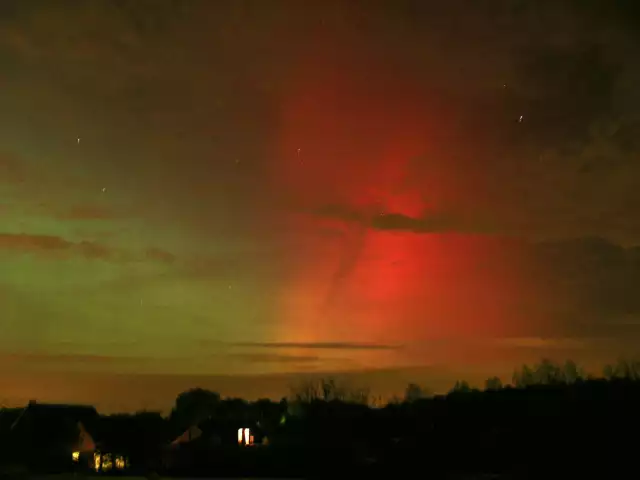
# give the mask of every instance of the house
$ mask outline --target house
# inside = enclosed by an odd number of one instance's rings
[[[256,447],[262,445],[264,435],[258,424],[254,422],[245,422],[230,420],[208,419],[186,429],[183,433],[177,436],[165,449],[164,466],[168,469],[177,469],[201,466],[205,464],[220,463],[231,457],[237,458],[246,447]]]
[[[36,471],[65,471],[82,462],[89,461],[96,447],[94,439],[90,432],[96,427],[99,418],[96,410],[92,407],[72,405],[48,404],[41,404],[32,400],[20,413],[11,426],[8,434],[14,459]]]
[[[60,472],[72,470],[82,470],[107,471],[111,469],[125,469],[127,465],[126,455],[112,453],[104,443],[95,440],[100,424],[100,418],[95,408],[81,405],[44,404],[31,401],[19,414],[12,424],[8,433],[8,438],[11,443],[12,454],[16,462],[26,466],[29,470],[39,472]]]
[[[172,441],[170,445],[174,447],[179,447],[195,443],[205,443],[211,446],[229,447],[234,446],[255,446],[262,443],[264,436],[259,424],[255,422],[245,422],[229,420],[208,419],[190,427]]]

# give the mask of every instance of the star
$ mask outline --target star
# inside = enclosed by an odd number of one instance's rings
[[[77,139],[77,144],[79,144],[81,140],[81,139],[79,136]]]
[[[103,187],[102,190],[103,193],[105,193],[107,189],[105,188],[107,187]]]

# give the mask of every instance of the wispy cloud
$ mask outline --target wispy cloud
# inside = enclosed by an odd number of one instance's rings
[[[271,363],[311,363],[321,361],[321,358],[317,356],[299,355],[286,355],[263,353],[258,353],[254,354],[250,353],[239,353],[235,354],[231,354],[228,356],[252,363],[264,363],[262,362]]]
[[[169,252],[155,247],[150,248],[146,249],[145,254],[146,258],[151,260],[158,261],[164,263],[173,263],[176,259],[175,255]]]
[[[0,233],[0,248],[5,249],[29,251],[38,251],[63,250],[68,249],[74,244],[57,236],[25,234],[16,234]]]
[[[384,211],[378,208],[368,208],[366,212],[343,205],[329,204],[315,209],[310,213],[323,217],[331,218],[377,230],[396,231],[404,231],[417,233],[450,232],[480,233],[494,230],[489,225],[485,225],[478,222],[469,221],[452,214],[436,214],[417,217],[406,215],[400,212]]]
[[[39,365],[42,364],[63,366],[70,365],[98,366],[107,365],[126,365],[134,363],[151,363],[153,359],[146,357],[118,356],[93,354],[42,353],[38,351],[37,353],[8,353],[0,354],[0,360],[5,364],[16,364],[14,363]]]
[[[587,348],[591,343],[590,339],[576,338],[551,338],[529,337],[521,337],[517,338],[511,338],[497,339],[493,342],[500,347],[527,348],[542,349],[580,349]]]
[[[11,251],[29,254],[58,255],[78,255],[90,259],[125,261],[137,260],[136,255],[95,242],[85,240],[74,242],[58,236],[21,233],[17,234],[9,233],[0,233],[0,250]],[[175,260],[175,256],[169,252],[150,246],[143,254],[145,259],[169,264]]]
[[[89,206],[78,206],[71,209],[58,215],[58,218],[65,220],[101,220],[112,219],[116,217],[116,213],[104,207],[96,206]]]
[[[75,254],[91,259],[98,259],[107,260],[113,257],[114,252],[106,246],[90,241],[72,242],[58,236],[26,234],[16,234],[0,233],[0,250],[10,250],[25,253],[35,253],[58,254],[62,253]]]
[[[233,344],[233,346],[242,347],[264,348],[275,349],[297,349],[330,350],[395,350],[403,348],[402,346],[380,344],[341,342],[316,342],[312,343],[296,342],[274,342],[272,343],[239,343]]]

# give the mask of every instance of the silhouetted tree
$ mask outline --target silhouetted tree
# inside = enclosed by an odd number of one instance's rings
[[[343,401],[360,405],[370,405],[372,400],[371,398],[370,389],[363,387],[356,388],[350,389],[344,391]]]
[[[179,428],[185,428],[198,423],[205,419],[210,418],[216,413],[216,409],[220,406],[220,394],[200,388],[194,388],[181,393],[177,396],[175,404],[170,417],[173,424]]]
[[[420,399],[429,398],[433,396],[431,391],[418,385],[414,383],[410,383],[406,386],[404,397],[404,401],[410,403]]]
[[[606,365],[603,370],[603,374],[605,378],[610,380],[617,379],[636,380],[640,380],[640,362],[623,358],[620,358],[615,365]]]
[[[418,385],[414,383],[409,383],[405,390],[404,400],[407,402],[413,402],[423,397],[422,388]]]
[[[293,387],[291,391],[290,413],[297,411],[300,404],[307,404],[316,401],[322,401],[329,402],[333,401],[366,405],[370,404],[370,391],[366,388],[350,388],[344,385],[338,384],[334,378],[329,379],[309,380],[304,381]]]
[[[502,382],[500,378],[496,376],[494,376],[487,379],[486,378],[485,385],[485,389],[488,390],[499,390],[503,388],[503,386]]]
[[[309,403],[315,400],[321,399],[323,394],[318,383],[311,380],[304,380],[295,386],[291,387],[291,403]]]
[[[468,382],[464,381],[456,381],[456,382],[450,392],[451,393],[468,393],[472,391],[472,389],[468,383]]]
[[[615,377],[615,366],[610,364],[608,364],[603,367],[603,377],[607,380],[613,380]]]
[[[232,419],[236,421],[245,422],[251,420],[258,420],[253,418],[251,405],[246,400],[239,398],[226,398],[219,401],[219,402],[211,416],[216,418],[229,420]]]
[[[584,370],[580,367],[572,360],[567,360],[564,365],[562,369],[562,373],[564,382],[570,384],[574,383],[578,381],[584,380],[586,376]]]
[[[519,388],[523,388],[535,384],[534,373],[530,367],[526,365],[522,365],[521,369],[514,371],[512,378],[513,385]]]
[[[547,385],[570,384],[586,379],[586,374],[582,368],[577,365],[574,361],[568,360],[562,365],[557,364],[548,359],[543,359],[541,362],[531,367],[523,365],[520,370],[515,371],[512,379],[514,386],[522,388],[534,385]]]
[[[538,385],[551,385],[564,383],[564,377],[561,367],[548,359],[542,359],[534,368],[534,383]]]

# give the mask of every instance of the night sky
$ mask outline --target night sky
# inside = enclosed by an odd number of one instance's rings
[[[183,388],[199,386],[249,398],[286,395],[288,383],[302,375],[344,372],[352,383],[366,384],[382,395],[401,392],[407,381],[416,381],[441,391],[461,377],[477,384],[493,373],[508,381],[513,367],[542,358],[573,359],[596,371],[602,364],[636,352],[640,334],[640,231],[640,8],[635,1],[376,1],[155,0],[103,1],[3,0],[0,4],[0,401],[9,405],[31,399],[95,403],[103,411],[167,407]]]

